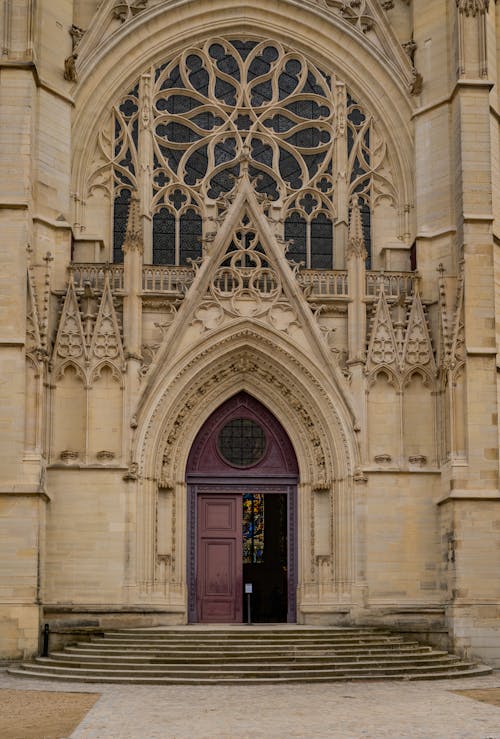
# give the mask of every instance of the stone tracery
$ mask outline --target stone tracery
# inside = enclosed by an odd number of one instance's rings
[[[99,134],[93,165],[87,177],[88,196],[103,190],[114,202],[114,260],[120,261],[132,193],[140,193],[141,214],[152,220],[151,235],[145,235],[145,243],[152,243],[145,262],[183,264],[202,255],[201,240],[210,237],[215,219],[224,215],[224,200],[235,191],[241,173],[242,161],[246,159],[256,192],[273,204],[274,216],[285,239],[292,240],[290,259],[303,261],[308,268],[333,269],[335,249],[342,253],[346,244],[334,244],[335,223],[348,221],[352,196],[360,205],[366,246],[370,252],[372,210],[382,197],[395,206],[397,201],[386,142],[379,134],[373,116],[357,102],[334,73],[322,71],[299,53],[275,41],[232,40],[213,38],[144,73],[139,81],[114,107],[112,116]]]

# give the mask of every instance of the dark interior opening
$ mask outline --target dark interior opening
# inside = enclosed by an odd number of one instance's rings
[[[278,493],[244,493],[243,500],[243,590],[245,592],[245,584],[252,584],[251,607],[251,621],[257,623],[278,623],[287,621],[288,596],[287,591],[287,495]],[[243,610],[244,621],[248,621],[247,606],[247,595],[243,592]]]

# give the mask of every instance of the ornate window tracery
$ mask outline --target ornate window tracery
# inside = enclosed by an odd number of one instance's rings
[[[145,261],[155,264],[182,264],[201,255],[201,242],[207,222],[217,214],[217,201],[229,197],[237,186],[243,156],[247,158],[249,175],[257,192],[271,203],[284,238],[290,242],[288,257],[313,269],[331,269],[339,264],[334,252],[345,245],[337,243],[338,225],[348,223],[351,198],[357,196],[361,211],[367,249],[370,253],[373,208],[379,198],[387,198],[396,204],[386,144],[377,132],[374,118],[354,98],[334,73],[321,70],[300,53],[272,40],[231,40],[215,38],[186,49],[166,63],[151,68],[114,107],[112,129],[99,137],[100,161],[88,180],[89,192],[106,185],[105,167],[112,173],[110,193],[114,205],[113,260],[122,261],[122,246],[132,191],[139,192],[142,212],[149,225],[149,252],[145,250]]]

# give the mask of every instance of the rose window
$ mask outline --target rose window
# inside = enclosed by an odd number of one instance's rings
[[[145,251],[145,260],[158,264],[182,265],[200,256],[204,229],[221,199],[225,201],[238,186],[243,157],[248,164],[248,174],[256,192],[270,203],[282,226],[282,237],[289,242],[288,258],[311,269],[332,269],[335,263],[336,223],[347,223],[353,195],[359,200],[368,252],[371,239],[371,213],[376,197],[390,191],[385,143],[378,137],[372,117],[357,103],[334,73],[320,69],[298,52],[272,40],[230,40],[219,38],[188,48],[170,60],[147,71],[113,109],[112,154],[108,159],[113,179],[114,224],[113,237],[115,262],[123,259],[122,249],[132,192],[140,193],[142,211],[152,230],[144,242],[150,244],[150,259]],[[90,190],[102,186],[103,164],[90,180]]]

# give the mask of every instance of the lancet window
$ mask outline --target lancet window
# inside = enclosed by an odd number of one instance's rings
[[[181,265],[201,256],[203,236],[212,231],[220,211],[218,203],[230,200],[238,185],[244,158],[257,195],[268,203],[281,236],[288,242],[288,258],[311,269],[331,269],[342,263],[342,225],[348,223],[351,198],[356,195],[361,209],[366,247],[370,254],[373,206],[378,196],[393,197],[385,144],[378,134],[373,117],[358,103],[334,73],[318,68],[300,53],[274,41],[213,39],[189,48],[161,65],[151,67],[113,109],[112,143],[100,136],[101,163],[89,180],[89,191],[102,186],[105,156],[112,180],[113,224],[113,259],[123,261],[122,247],[132,192],[138,192],[145,226],[145,261],[160,264]],[[112,155],[106,155],[106,147],[111,145]]]

